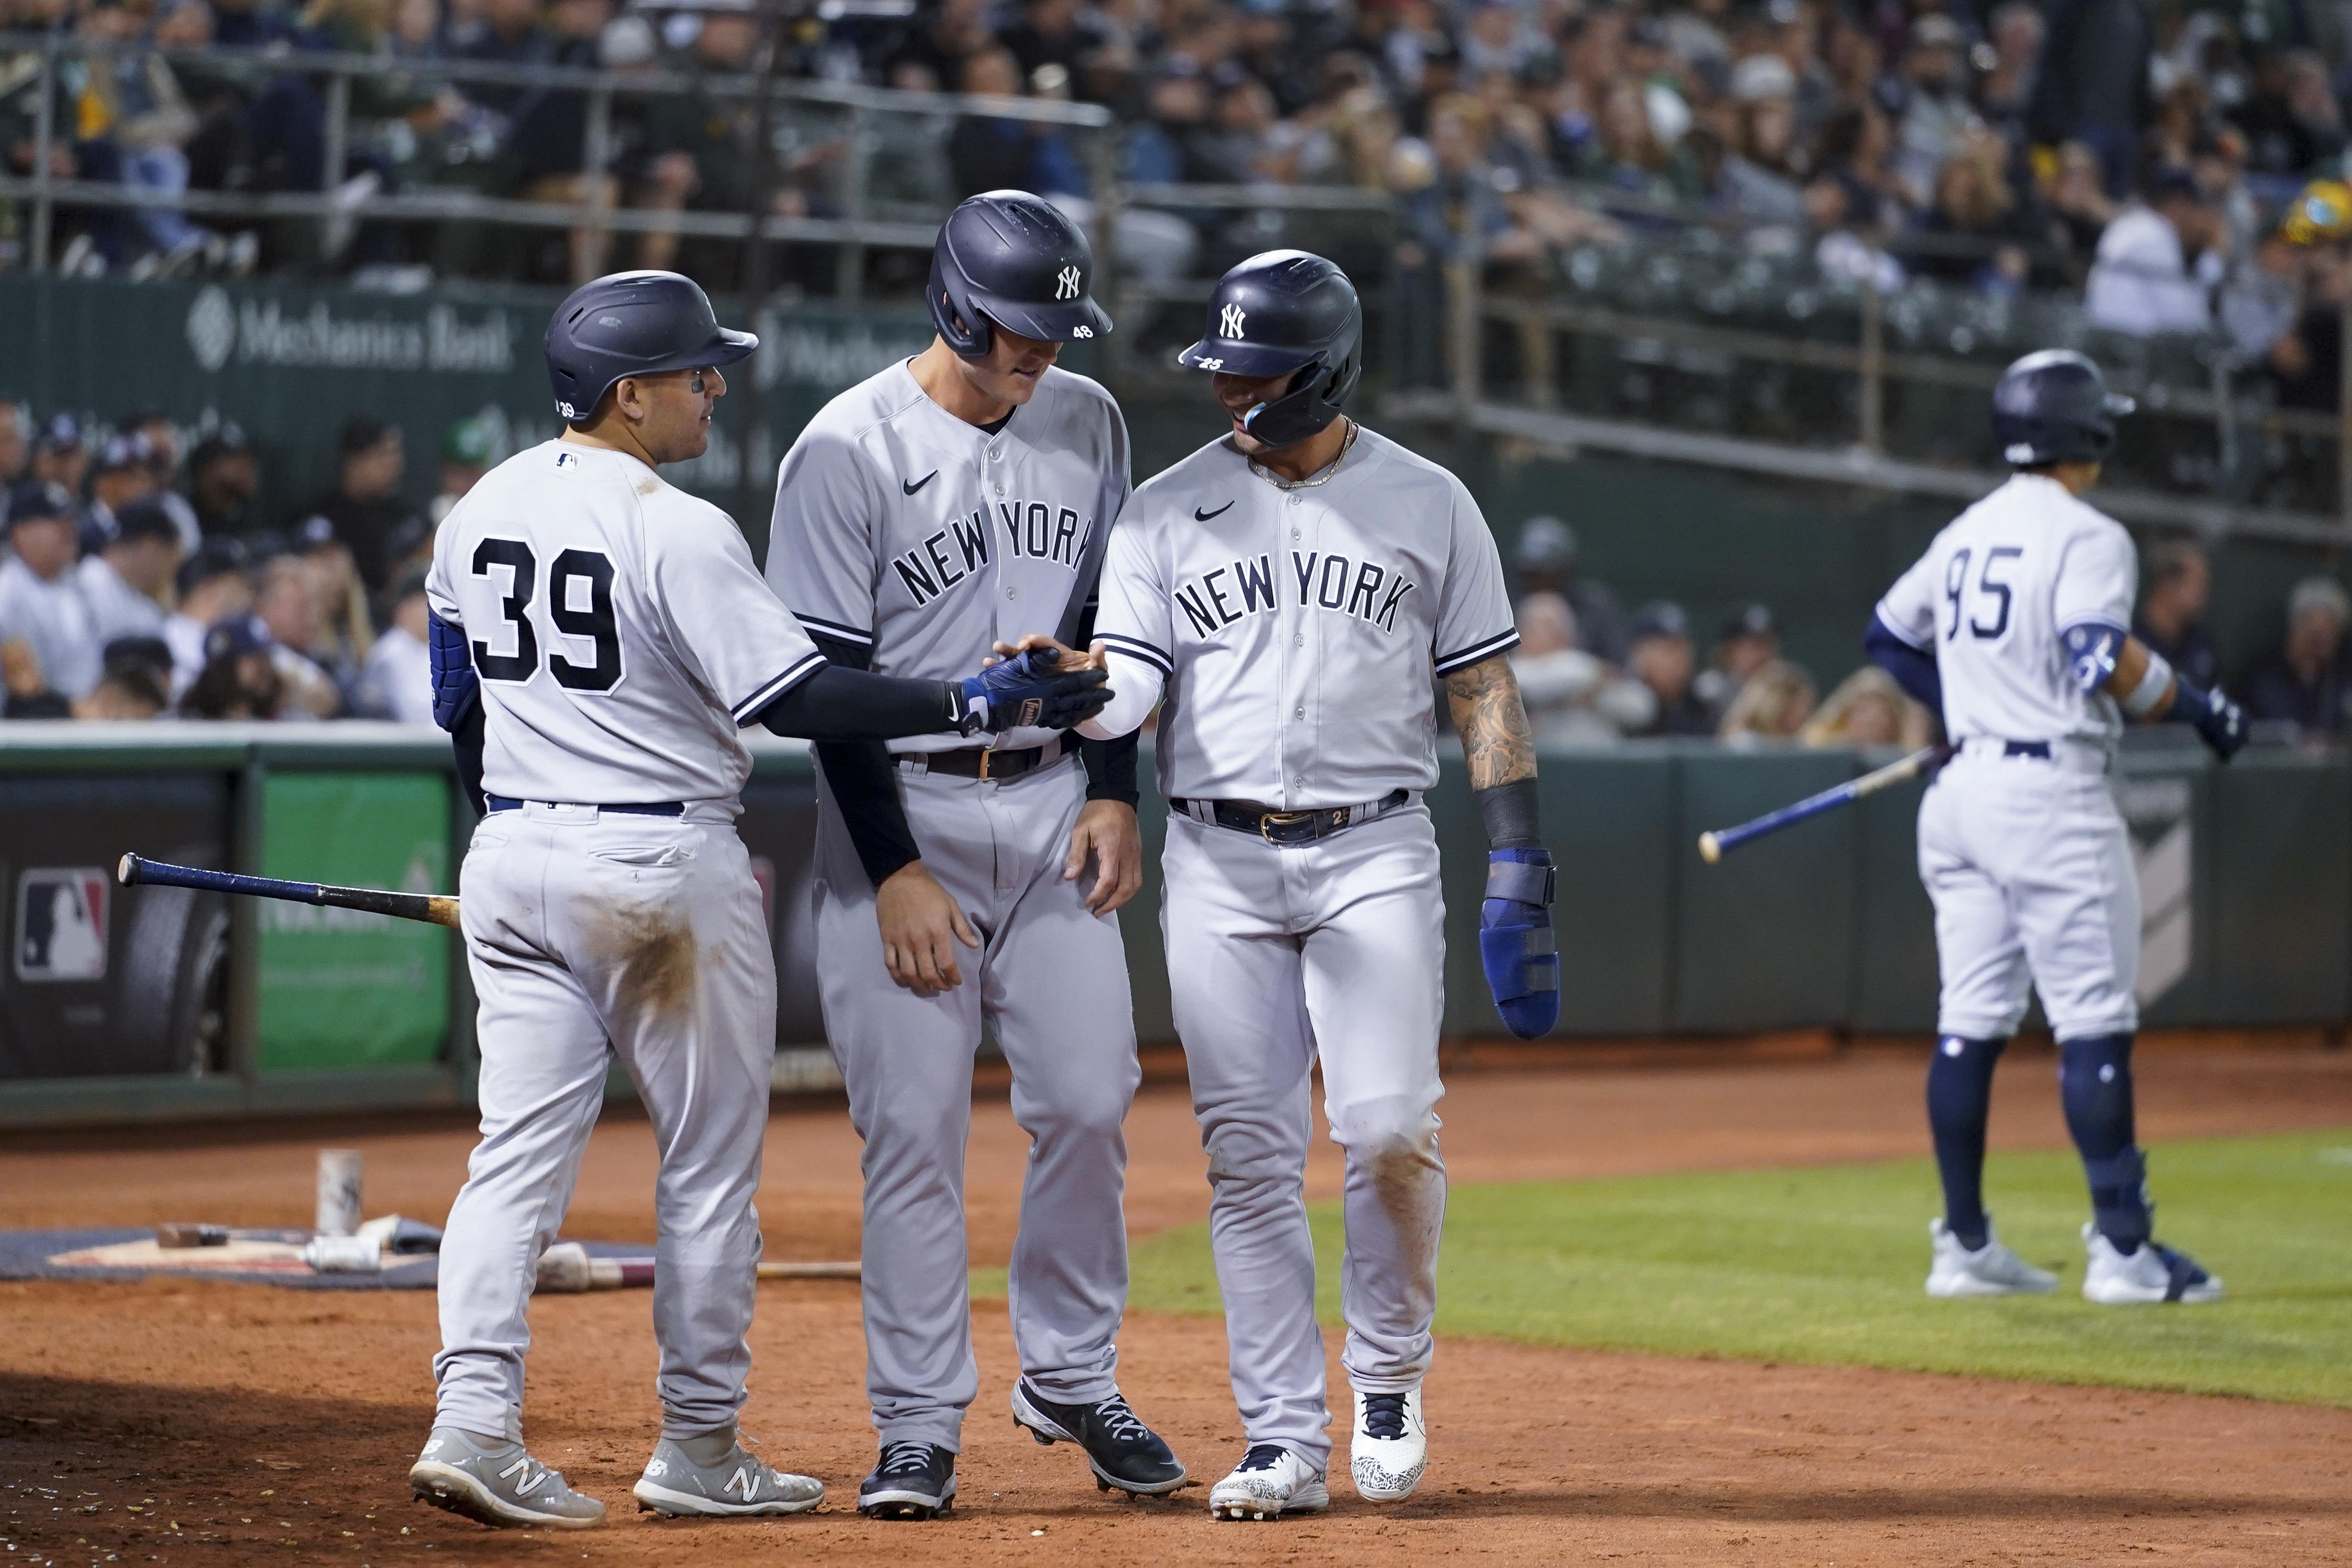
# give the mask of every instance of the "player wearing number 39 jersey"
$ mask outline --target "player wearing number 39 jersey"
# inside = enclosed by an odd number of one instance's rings
[[[2090,1259],[2083,1293],[2105,1304],[2217,1300],[2222,1287],[2184,1255],[2153,1240],[2143,1157],[2135,1142],[2131,1065],[2141,911],[2128,836],[2106,782],[2123,716],[2186,719],[2225,762],[2244,742],[2244,720],[2226,696],[2197,690],[2130,634],[2137,558],[2126,530],[2080,499],[2095,482],[2128,400],[2108,394],[2095,365],[2071,351],[2029,355],[2008,369],[1993,394],[1994,428],[2017,475],[1948,525],[1879,604],[1868,644],[1873,655],[1921,701],[1940,705],[1955,754],[1926,795],[1918,820],[1919,869],[1935,905],[1942,998],[1927,1099],[1948,1212],[1932,1226],[1931,1295],[1958,1298],[2050,1291],[2056,1281],[1995,1239],[1980,1197],[1986,1124],[1993,1066],[2037,988],[2059,1045],[2064,1112],[2085,1168],[2095,1217],[2083,1230]]]
[[[982,728],[1004,706],[1066,726],[1100,707],[1099,678],[1041,677],[1010,664],[958,681],[898,679],[833,668],[764,584],[730,518],[665,483],[656,468],[701,453],[725,366],[752,352],[754,338],[720,330],[700,289],[673,273],[632,273],[597,280],[567,299],[550,326],[546,353],[564,436],[516,455],[483,479],[441,527],[429,580],[437,716],[458,735],[461,767],[485,811],[461,870],[462,924],[478,1011],[480,1142],[450,1215],[440,1255],[436,1427],[410,1478],[417,1496],[490,1524],[586,1529],[604,1514],[520,1446],[526,1310],[538,1258],[558,1231],[614,1060],[628,1073],[651,1118],[660,1155],[654,1321],[660,1350],[661,1438],[635,1492],[641,1506],[667,1513],[773,1515],[816,1507],[824,1488],[754,1459],[737,1440],[760,1236],[754,1206],[775,1037],[775,974],[761,897],[733,826],[751,764],[738,728],[754,721],[784,733],[888,736]]]

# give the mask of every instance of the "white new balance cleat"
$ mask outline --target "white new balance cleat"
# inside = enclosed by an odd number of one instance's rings
[[[436,1426],[408,1476],[415,1499],[494,1527],[587,1529],[600,1525],[606,1516],[604,1503],[570,1489],[562,1475],[531,1458],[519,1441],[485,1444],[457,1427]]]
[[[1402,1393],[1354,1394],[1354,1419],[1350,1450],[1350,1475],[1360,1497],[1378,1503],[1402,1501],[1412,1495],[1423,1477],[1427,1462],[1427,1442],[1420,1388]]]
[[[667,1516],[736,1517],[788,1515],[815,1509],[824,1499],[824,1487],[813,1478],[779,1471],[751,1454],[740,1439],[715,1464],[699,1464],[672,1439],[661,1438],[633,1491],[641,1510]]]
[[[1229,1521],[1271,1521],[1288,1513],[1313,1512],[1328,1507],[1326,1476],[1291,1451],[1272,1443],[1252,1446],[1235,1469],[1213,1488],[1209,1502],[1213,1518]]]
[[[2128,1255],[2121,1253],[2092,1223],[2086,1223],[2082,1230],[2089,1258],[2083,1291],[2084,1299],[2096,1304],[2116,1305],[2179,1303],[2198,1304],[2221,1300],[2224,1293],[2222,1282],[2184,1254],[2149,1238]]]
[[[1934,1260],[1925,1286],[1927,1295],[1943,1299],[1989,1298],[2021,1294],[2050,1294],[2056,1289],[2056,1275],[2030,1264],[1991,1234],[1989,1220],[1986,1245],[1973,1251],[1966,1248],[1940,1217],[1930,1222]]]

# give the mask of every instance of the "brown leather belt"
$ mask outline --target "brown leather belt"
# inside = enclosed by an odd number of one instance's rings
[[[893,760],[907,767],[922,766],[927,772],[967,778],[1000,781],[1013,779],[1059,760],[1073,748],[1066,736],[1059,736],[1037,747],[1013,750],[994,749],[959,749],[920,753],[902,753]]]

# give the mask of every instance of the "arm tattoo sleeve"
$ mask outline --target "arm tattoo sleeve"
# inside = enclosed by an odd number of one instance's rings
[[[1445,676],[1451,715],[1465,749],[1474,791],[1535,777],[1537,770],[1533,741],[1516,679],[1505,657],[1497,655]]]

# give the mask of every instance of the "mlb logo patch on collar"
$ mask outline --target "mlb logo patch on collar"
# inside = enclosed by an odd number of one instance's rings
[[[555,457],[555,468],[560,472],[577,474],[584,470],[584,461],[577,451],[560,451]]]

